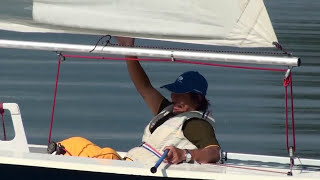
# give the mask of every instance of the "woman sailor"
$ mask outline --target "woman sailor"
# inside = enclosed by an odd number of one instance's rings
[[[209,104],[205,97],[208,85],[206,80],[200,73],[193,71],[186,72],[179,76],[174,83],[161,86],[171,91],[172,104],[152,86],[145,72],[138,61],[128,60],[127,65],[130,76],[136,88],[148,106],[155,116],[145,129],[142,141],[149,145],[160,153],[166,149],[170,150],[165,160],[170,163],[176,164],[184,161],[187,162],[195,161],[201,163],[217,162],[220,158],[219,150],[220,150],[219,144],[216,138],[213,125],[215,120],[205,114]],[[154,159],[154,163],[158,158],[142,146],[130,150],[127,155],[130,159],[137,160]],[[125,46],[133,46],[135,40],[130,38],[117,37],[119,44]],[[129,59],[135,59],[138,57],[126,57]]]
[[[165,159],[167,163],[177,164],[182,162],[213,163],[220,160],[220,147],[215,135],[214,126],[214,119],[208,115],[207,111],[209,103],[205,97],[208,85],[206,79],[199,73],[195,71],[189,71],[182,74],[173,83],[162,86],[171,92],[171,102],[162,95],[152,86],[148,77],[136,57],[131,56],[127,56],[127,67],[131,78],[136,88],[152,112],[155,116],[145,128],[141,146],[130,149],[124,159],[141,162],[145,164],[155,164],[165,149],[169,149],[169,152]],[[73,137],[60,142],[54,149],[59,151],[59,147],[63,147],[68,153],[64,153],[63,149],[61,154],[101,158],[122,159],[112,148],[104,148],[102,149],[86,139],[79,137]],[[131,38],[117,37],[120,46],[133,46],[135,40]]]

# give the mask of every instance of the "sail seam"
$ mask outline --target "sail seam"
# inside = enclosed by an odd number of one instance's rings
[[[246,4],[244,9],[242,10],[241,14],[238,19],[237,22],[238,23],[242,17],[247,8],[249,3],[250,3],[250,0],[248,0]]]
[[[247,34],[246,38],[244,38],[240,44],[241,45],[243,45],[245,41],[246,40],[247,40],[251,33],[254,29],[258,22],[259,17],[260,17],[263,10],[263,8],[261,8],[258,14],[258,16],[256,16],[255,22],[253,26],[251,26],[251,27]]]

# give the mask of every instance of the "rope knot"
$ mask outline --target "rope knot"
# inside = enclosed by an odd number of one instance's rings
[[[289,77],[283,79],[283,84],[286,88],[289,84],[290,86],[291,80],[291,75],[287,76]]]
[[[285,76],[283,80],[283,84],[286,88],[289,84],[290,85],[292,79],[291,74],[291,69],[288,69],[286,72]]]

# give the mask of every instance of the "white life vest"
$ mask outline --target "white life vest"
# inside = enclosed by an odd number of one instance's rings
[[[203,119],[209,122],[214,129],[214,124],[215,122],[213,118],[206,113],[198,111],[192,111],[179,114],[167,120],[161,125],[155,129],[152,135],[150,131],[150,126],[152,126],[159,120],[163,118],[171,112],[173,107],[174,106],[170,105],[152,119],[148,125],[146,126],[142,140],[142,142],[151,147],[157,153],[161,155],[165,146],[174,146],[181,149],[197,149],[197,147],[188,140],[184,135],[182,129],[184,123],[188,120],[192,118],[196,118]],[[138,161],[145,164],[151,165],[156,163],[159,158],[155,154],[155,153],[148,150],[144,147],[140,146],[129,150],[126,156],[127,157],[135,161]]]

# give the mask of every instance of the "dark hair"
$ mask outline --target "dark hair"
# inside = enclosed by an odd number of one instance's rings
[[[209,106],[210,106],[209,100],[207,100],[205,96],[200,94],[194,93],[189,93],[191,94],[191,98],[198,104],[198,107],[195,109],[198,111],[207,111]]]

